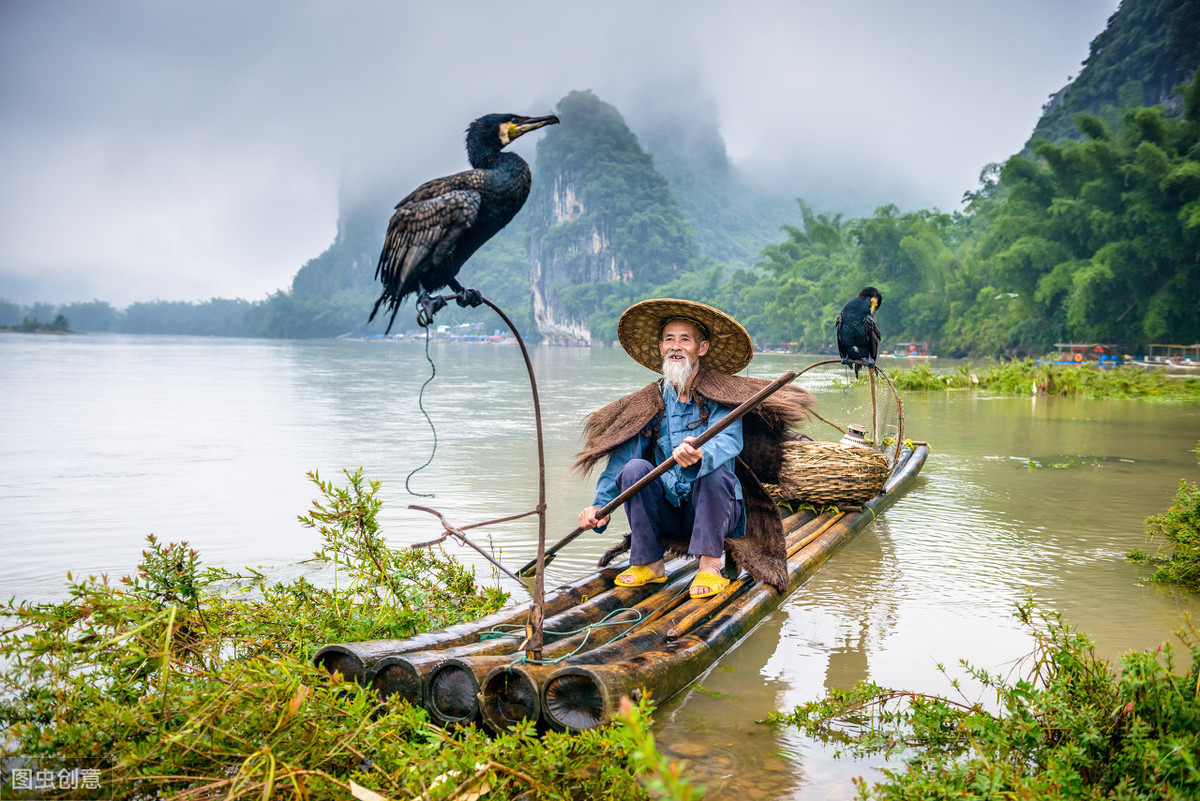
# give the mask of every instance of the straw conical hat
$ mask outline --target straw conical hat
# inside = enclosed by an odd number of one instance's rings
[[[714,307],[691,301],[675,299],[648,299],[635,304],[625,311],[619,321],[617,330],[619,341],[632,358],[652,370],[661,373],[662,359],[659,352],[659,342],[663,328],[668,322],[677,319],[692,323],[702,329],[702,334],[710,343],[708,352],[700,358],[700,363],[705,369],[727,374],[734,374],[741,370],[751,361],[753,350],[752,341],[745,329],[734,319]]]

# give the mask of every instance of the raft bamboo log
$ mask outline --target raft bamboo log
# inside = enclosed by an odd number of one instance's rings
[[[668,641],[678,639],[699,623],[716,613],[744,586],[750,582],[750,578],[745,575],[732,583],[719,595],[697,601],[697,608],[668,631],[666,638]],[[819,537],[846,514],[842,513],[815,519],[802,529],[789,536],[786,555],[789,560],[799,551]]]
[[[474,719],[480,710],[479,701],[483,680],[493,669],[510,665],[521,660],[520,652],[506,654],[462,656],[443,660],[434,667],[424,682],[424,705],[434,722],[441,724],[463,723]],[[612,627],[606,631],[594,628],[577,632],[545,645],[542,660],[552,660],[605,645],[622,630],[641,625],[670,609],[679,593],[686,596],[686,588],[691,578],[690,573],[684,572],[665,585],[648,585],[640,589],[659,589],[622,613],[608,619]],[[590,615],[592,624],[607,615]]]
[[[719,594],[708,598],[695,599],[694,610],[667,632],[666,639],[670,641],[680,637],[700,622],[713,615],[739,593],[742,588],[749,585],[752,579],[744,572],[741,577],[734,581]],[[796,552],[818,537],[838,519],[839,515],[835,515],[831,519],[817,518],[786,537],[787,551],[786,556],[790,559]]]
[[[789,370],[769,384],[763,387],[752,397],[733,409],[723,418],[709,427],[692,442],[692,446],[698,449],[728,426],[743,416],[772,394],[798,377],[799,373]],[[596,513],[596,518],[601,520],[615,511],[626,501],[650,483],[668,471],[677,463],[673,455],[657,466],[649,473],[616,497]],[[559,550],[584,532],[584,528],[577,528],[546,550],[542,562],[543,567],[553,560]],[[538,560],[534,560],[521,568],[516,574],[526,577],[536,570]]]
[[[596,663],[592,660],[573,660],[545,678],[539,705],[546,723],[555,728],[577,731],[603,724],[617,713],[622,695],[637,698],[647,691],[661,703],[682,689],[735,644],[857,532],[895,500],[914,479],[928,452],[927,446],[920,446],[905,460],[902,471],[894,476],[887,491],[865,504],[863,512],[840,516],[829,528],[789,560],[789,592],[781,593],[767,585],[757,584],[722,608],[713,618],[686,635],[653,651],[639,651],[622,659]]]
[[[480,686],[480,695],[483,700],[481,711],[484,722],[495,731],[502,731],[508,726],[526,719],[536,719],[540,713],[541,684],[544,678],[561,666],[528,663],[514,664],[498,667],[487,674]],[[682,617],[688,613],[692,601],[686,597],[691,576],[685,576],[668,584],[663,591],[665,595],[676,599],[668,604],[671,609],[653,620],[635,628],[627,636],[570,657],[569,663],[599,663],[628,658],[642,651],[655,648],[662,643],[666,632]]]
[[[801,539],[797,540],[794,544],[789,545],[787,549],[787,556],[789,559],[793,556],[800,550],[813,541],[831,527],[839,520],[844,518],[847,513],[843,512],[833,516],[816,530]]]
[[[459,644],[447,647],[440,646],[440,641],[420,649],[405,648],[378,658],[364,676],[362,683],[370,685],[382,699],[394,695],[415,705],[422,703],[426,679],[441,663],[453,658],[516,653],[521,642],[512,637],[481,638],[482,634],[497,626],[520,624],[520,611],[509,619],[475,631],[470,641],[454,638]],[[557,612],[546,620],[548,639],[554,641],[562,637],[554,631],[572,631],[593,622],[618,609],[633,606],[654,595],[659,585],[636,587],[613,586],[612,580],[618,571],[612,569],[605,578],[605,586],[595,595]],[[693,560],[678,558],[666,563],[666,569],[669,579],[689,576],[694,569]]]
[[[498,626],[522,622],[528,614],[528,605],[523,603],[518,606],[510,606],[482,618],[450,626],[434,632],[423,633],[401,640],[379,640],[328,644],[319,649],[314,656],[314,664],[332,673],[337,672],[360,683],[367,683],[370,671],[383,657],[436,648],[447,648],[478,640],[479,634]],[[620,570],[606,569],[558,588],[547,594],[545,601],[547,615],[554,615],[571,608],[611,588],[613,580]]]

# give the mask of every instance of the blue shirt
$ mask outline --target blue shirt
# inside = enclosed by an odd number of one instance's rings
[[[660,477],[666,499],[677,508],[690,497],[692,482],[722,466],[735,475],[735,459],[743,447],[742,422],[739,418],[701,447],[701,462],[686,468],[676,464]],[[707,425],[701,423],[700,407],[693,394],[688,402],[681,402],[673,385],[663,380],[662,393],[665,407],[654,449],[654,462],[659,464],[666,460],[686,437],[697,437],[728,414],[730,409],[708,401],[709,417]],[[649,443],[649,437],[639,433],[622,444],[610,455],[606,466],[598,480],[593,505],[599,510],[619,495],[616,480],[617,474],[631,459],[642,458]],[[742,489],[735,477],[735,496],[740,502],[743,498]],[[597,527],[596,531],[602,532],[605,527]]]

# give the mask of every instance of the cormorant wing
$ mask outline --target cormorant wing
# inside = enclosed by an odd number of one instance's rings
[[[459,237],[475,223],[481,203],[480,192],[469,189],[453,189],[422,198],[415,196],[428,186],[441,183],[444,191],[446,178],[422,186],[398,205],[390,221],[375,277],[382,277],[386,294],[396,305],[407,295],[417,290],[420,277],[443,262],[448,257]]]
[[[418,201],[431,199],[458,190],[478,190],[488,180],[485,170],[474,169],[431,180],[419,186],[397,204],[396,209]]]
[[[843,313],[840,311],[835,320],[835,324],[836,340],[839,352],[839,357],[846,358],[848,351],[848,347],[843,335]]]
[[[877,359],[879,351],[882,335],[873,315],[868,314],[865,321],[870,341],[869,352],[871,359]]]

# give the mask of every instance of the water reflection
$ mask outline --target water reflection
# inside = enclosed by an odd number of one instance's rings
[[[775,614],[768,617],[742,644],[722,658],[711,671],[657,713],[656,742],[665,753],[684,761],[687,777],[706,788],[705,799],[775,799],[789,797],[804,782],[804,764],[792,759],[780,730],[755,722],[776,710],[777,701],[787,690],[785,682],[769,674],[767,667],[779,640],[783,615]]]

